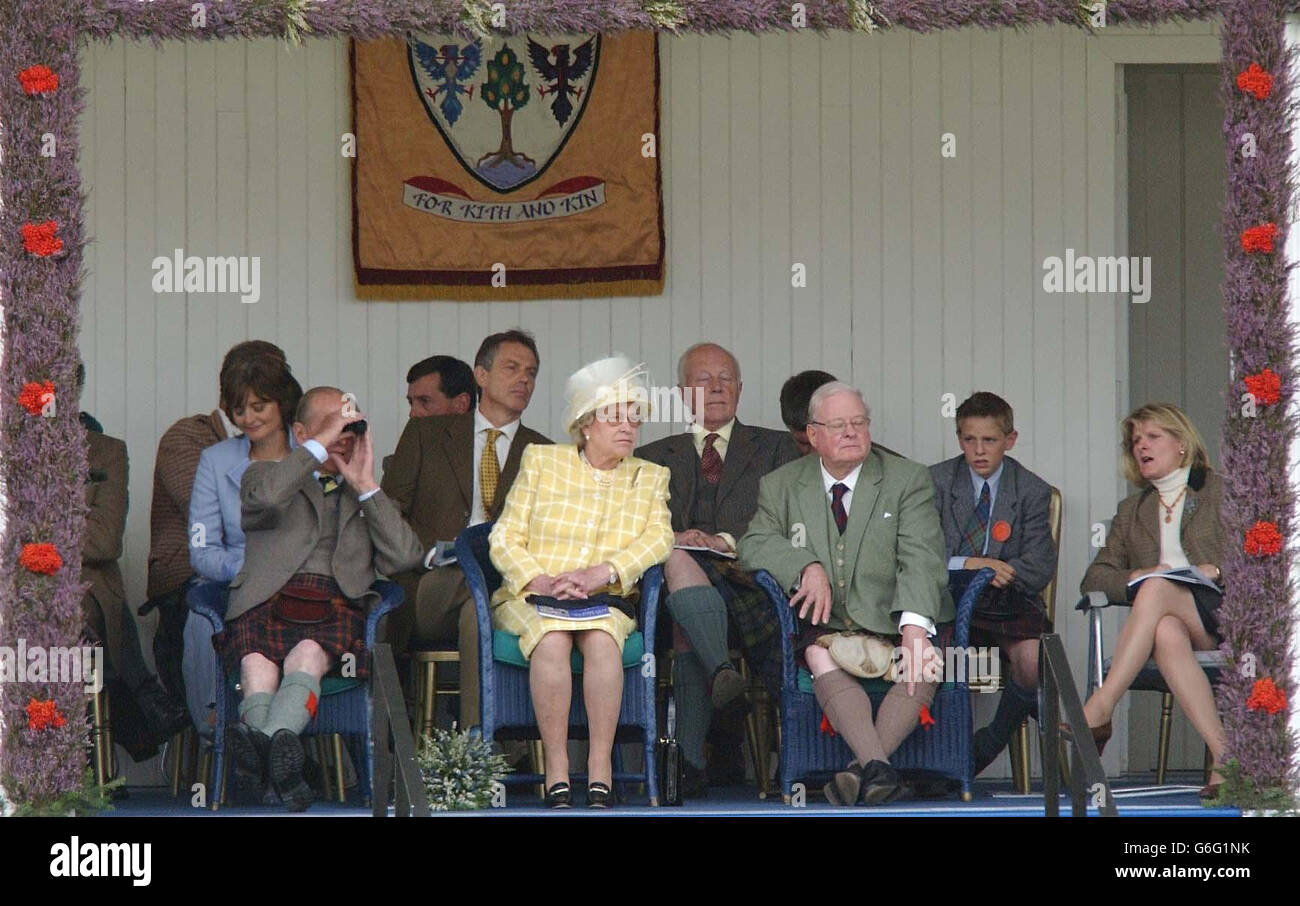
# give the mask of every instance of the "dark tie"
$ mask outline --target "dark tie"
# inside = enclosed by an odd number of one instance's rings
[[[323,473],[317,478],[321,485],[323,494],[328,495],[337,490],[341,486],[335,476]]]
[[[705,444],[701,456],[701,469],[706,482],[715,486],[720,480],[723,468],[723,460],[714,445],[719,436],[717,433],[710,433],[705,436]]]
[[[843,496],[850,490],[844,483],[836,483],[831,487],[832,499],[831,508],[839,533],[843,534],[846,527],[848,516],[843,504]]]
[[[964,530],[957,556],[982,556],[985,550],[991,506],[991,496],[988,482],[984,481],[978,502]]]

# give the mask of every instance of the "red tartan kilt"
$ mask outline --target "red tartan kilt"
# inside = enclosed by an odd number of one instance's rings
[[[227,673],[238,677],[242,658],[249,654],[259,653],[279,666],[298,643],[309,639],[320,646],[331,659],[331,674],[337,674],[341,667],[342,656],[350,652],[355,655],[355,677],[364,678],[368,675],[368,660],[365,649],[366,613],[364,608],[352,606],[340,593],[332,596],[333,618],[321,623],[305,624],[287,622],[274,615],[272,605],[278,595],[225,624],[224,631],[213,637],[213,645]]]

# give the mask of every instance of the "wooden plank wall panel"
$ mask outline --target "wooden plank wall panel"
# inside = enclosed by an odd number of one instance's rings
[[[406,419],[404,370],[423,356],[443,351],[471,360],[484,334],[518,324],[536,334],[542,353],[542,374],[526,422],[562,440],[563,381],[582,362],[617,349],[647,363],[656,382],[673,383],[679,351],[702,338],[719,340],[739,353],[747,380],[740,415],[749,422],[778,426],[780,385],[792,371],[821,366],[862,386],[873,406],[873,434],[882,442],[926,462],[956,453],[952,424],[939,413],[940,394],[987,388],[1009,395],[1022,422],[1021,459],[1067,493],[1059,604],[1067,608],[1089,557],[1089,526],[1111,516],[1120,492],[1112,438],[1127,395],[1127,314],[1111,296],[1052,296],[1041,289],[1041,258],[1070,246],[1097,255],[1117,253],[1125,239],[1124,115],[1116,101],[1117,57],[1168,61],[1205,55],[1213,25],[1113,31],[1094,39],[1065,27],[1009,32],[967,30],[939,35],[663,37],[660,143],[667,234],[665,294],[659,297],[519,302],[361,303],[352,289],[350,161],[340,156],[340,136],[350,129],[347,42],[196,44],[164,49],[122,42],[88,46],[82,159],[91,195],[81,342],[90,377],[85,405],[131,448],[133,504],[125,566],[130,596],[137,602],[143,594],[150,481],[157,435],[176,418],[215,406],[218,361],[232,342],[257,335],[281,344],[304,385],[333,382],[359,393],[387,453]],[[261,255],[262,299],[250,307],[231,294],[152,295],[151,259],[179,247],[198,255]],[[1084,633],[1067,617],[1058,622],[1073,655],[1082,659]],[[807,265],[808,287],[792,289],[790,265]],[[957,136],[957,158],[938,155],[944,131]],[[661,437],[674,426],[650,424],[642,439]]]

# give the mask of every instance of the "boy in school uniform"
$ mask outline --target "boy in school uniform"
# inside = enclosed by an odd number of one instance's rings
[[[1050,485],[1008,455],[1017,440],[1013,411],[1007,401],[990,392],[975,392],[956,409],[956,431],[963,454],[930,466],[950,570],[994,569],[996,578],[975,606],[970,635],[971,646],[997,646],[1009,664],[1009,674],[992,723],[976,732],[973,741],[974,773],[979,774],[997,757],[1026,716],[1037,716],[1039,637],[1052,629],[1041,593],[1055,574],[1058,553],[1050,532]]]

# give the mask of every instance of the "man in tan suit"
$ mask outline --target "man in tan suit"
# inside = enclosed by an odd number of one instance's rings
[[[368,668],[363,641],[367,609],[378,601],[370,586],[381,575],[398,574],[419,564],[423,551],[417,538],[373,478],[373,442],[368,432],[354,433],[344,429],[363,418],[335,387],[316,387],[302,396],[292,429],[300,446],[280,461],[253,461],[241,481],[242,526],[247,540],[243,567],[230,584],[225,630],[213,640],[228,669],[238,667],[244,696],[240,706],[240,723],[231,726],[231,750],[244,787],[257,789],[264,770],[284,803],[293,811],[305,809],[313,797],[303,775],[306,755],[298,735],[314,716],[323,675],[349,660],[355,676],[364,677]]]
[[[428,552],[440,541],[451,542],[465,527],[496,519],[516,475],[524,448],[531,443],[551,443],[547,437],[520,424],[534,389],[540,361],[534,339],[527,332],[511,330],[486,337],[475,356],[474,376],[482,397],[472,413],[411,418],[386,468],[382,485]],[[411,642],[457,643],[460,654],[460,727],[466,728],[480,724],[478,684],[479,664],[476,612],[461,569],[454,565],[439,567],[427,562],[428,571],[418,570],[394,577],[406,591],[406,605],[393,617],[389,635],[396,653],[405,652]]]

